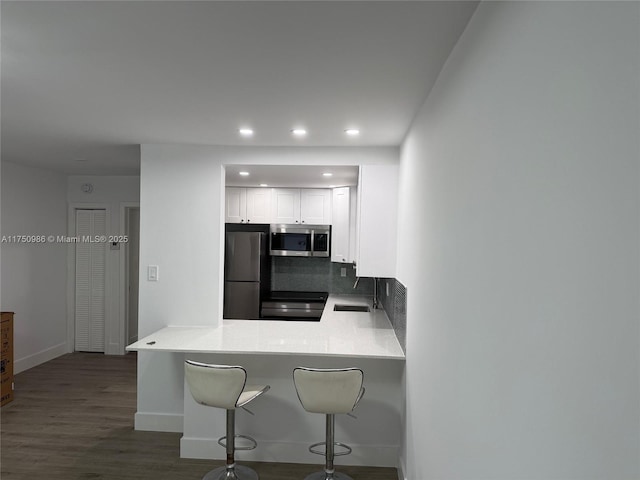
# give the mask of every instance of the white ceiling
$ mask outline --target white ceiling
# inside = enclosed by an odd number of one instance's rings
[[[295,187],[318,188],[329,188],[358,185],[358,174],[359,170],[357,166],[295,166],[291,165],[285,166],[253,165],[227,165],[225,169],[226,186],[256,187],[263,183],[270,187]],[[239,175],[241,171],[250,174],[246,176]],[[332,176],[324,176],[328,172]]]
[[[221,145],[310,146],[376,146],[400,144],[412,120],[474,10],[478,2],[274,1],[59,2],[1,1],[1,89],[2,159],[72,174],[139,174],[139,143],[176,143]],[[290,129],[302,125],[310,131],[305,139],[291,138]],[[237,128],[247,125],[256,130],[253,139],[239,137]],[[358,138],[346,138],[343,130],[356,125],[362,132]]]

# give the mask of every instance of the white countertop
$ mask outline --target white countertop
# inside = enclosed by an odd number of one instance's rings
[[[219,327],[189,326],[168,326],[126,347],[130,351],[155,351],[205,353],[241,353],[282,355],[293,354],[378,358],[404,360],[405,356],[396,337],[395,333],[384,311],[377,310],[366,313],[360,312],[336,312],[332,310],[336,303],[351,305],[371,305],[371,297],[330,295],[320,322],[259,320],[223,320]]]

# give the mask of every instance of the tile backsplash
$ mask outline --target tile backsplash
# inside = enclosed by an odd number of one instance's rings
[[[332,263],[329,258],[289,257],[272,256],[271,261],[271,290],[303,291],[324,291],[335,294],[373,295],[373,278],[361,278],[356,289],[352,288],[356,279],[355,270],[351,264]],[[340,276],[343,268],[345,272],[345,277]]]
[[[385,311],[393,327],[399,342],[404,352],[406,353],[406,287],[394,278],[380,278],[378,281],[378,299]]]
[[[289,257],[272,256],[271,261],[271,289],[281,291],[320,291],[335,294],[344,294],[373,296],[373,278],[360,278],[357,288],[353,288],[356,279],[355,270],[351,264],[332,263],[329,258]],[[406,352],[406,287],[394,278],[378,278],[378,297],[380,306],[384,309],[393,327],[402,349]],[[343,268],[345,273],[344,278],[342,274]]]

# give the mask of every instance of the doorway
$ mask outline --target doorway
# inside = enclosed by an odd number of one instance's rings
[[[107,231],[106,225],[107,215],[105,209],[76,209],[75,214],[76,231],[75,254],[75,335],[74,350],[86,352],[105,352],[106,282],[106,242],[93,240],[106,235]]]

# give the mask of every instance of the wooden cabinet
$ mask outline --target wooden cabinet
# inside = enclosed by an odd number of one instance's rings
[[[14,396],[13,350],[13,312],[1,312],[0,328],[1,338],[0,361],[1,368],[0,381],[0,405],[4,405],[12,401]]]
[[[361,165],[360,170],[358,192],[358,229],[357,233],[356,274],[363,277],[377,277],[396,278],[397,218],[398,190],[398,165]]]
[[[331,262],[346,263],[351,262],[350,247],[350,216],[350,187],[341,187],[339,188],[334,188],[332,192],[332,225],[331,248]]]

